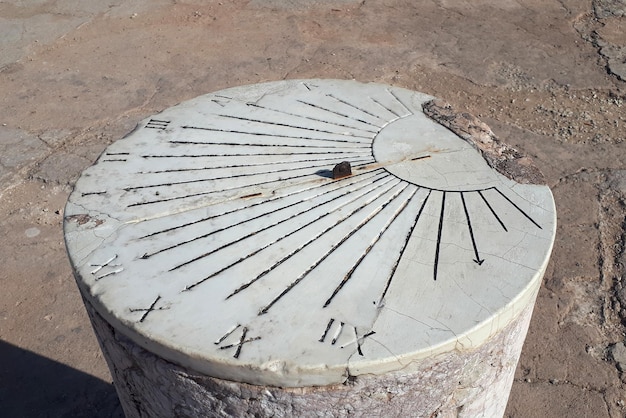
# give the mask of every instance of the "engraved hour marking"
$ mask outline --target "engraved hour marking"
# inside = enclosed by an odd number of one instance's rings
[[[158,303],[161,298],[160,294],[152,303],[149,308],[129,308],[130,312],[144,312],[144,313],[138,322],[142,323],[150,313],[156,310],[164,310],[167,308],[163,307],[155,308],[157,303]]]
[[[225,100],[213,99],[210,100],[223,108],[224,107],[232,101],[232,98],[231,98],[224,96],[215,96],[222,99],[226,99]]]
[[[320,339],[318,341],[323,343],[331,327],[335,320],[334,318],[331,318],[328,323],[326,328]]]
[[[358,212],[365,208],[370,203],[386,193],[396,185],[394,184],[389,187],[378,194],[369,197],[367,201],[347,215],[340,219],[334,224],[310,238],[307,242],[278,261],[251,280],[238,288],[226,298],[227,299],[244,290],[257,281],[272,271],[277,267],[312,243],[317,239]],[[365,193],[359,190],[360,195],[353,192],[354,196],[342,205],[343,206],[356,201],[360,198],[389,183],[391,179],[379,178],[377,180],[385,180],[379,185]],[[378,211],[382,210],[382,206],[372,215],[356,227],[342,239],[339,243],[332,246],[330,250],[329,254],[336,249],[351,236],[369,221]],[[318,221],[318,220],[330,215],[329,211],[319,218],[313,220],[297,230],[291,232],[288,236]],[[282,239],[281,237],[278,241]]]
[[[89,265],[96,268],[90,272],[95,276],[96,281],[108,276],[119,273],[125,269],[119,264],[110,264],[117,259],[118,255],[117,254],[112,257],[101,264],[91,264]],[[120,267],[112,270],[99,275],[95,274],[99,272],[106,267]]]
[[[122,152],[114,153],[108,152],[104,154],[104,158],[106,158],[107,159],[102,159],[101,162],[124,162],[128,160],[124,157],[126,157],[131,154],[127,152]]]
[[[159,170],[138,172],[141,174],[152,174],[176,172],[205,171],[238,168],[248,168],[268,166],[278,166],[299,163],[315,162],[333,164],[331,163],[347,160],[353,163],[359,163],[366,164],[375,162],[370,158],[361,158],[355,157],[347,159],[343,157],[326,157],[328,158],[308,159],[303,159],[290,161],[274,162],[275,161],[251,164],[240,164],[217,166],[219,165],[188,168],[182,168]],[[171,156],[167,158],[195,158],[195,156]],[[161,156],[150,156],[150,158],[161,158]]]
[[[154,119],[150,119],[148,123],[146,124],[145,128],[161,130],[165,130],[171,121],[167,121]]]
[[[124,191],[128,191],[158,187],[173,186],[205,182],[211,182],[221,180],[245,177],[249,177],[253,175],[262,175],[293,172],[295,169],[291,166],[286,168],[281,168],[273,170],[262,171],[252,174],[243,173],[241,174],[231,174],[221,177],[213,177],[182,181],[136,186],[123,188]],[[297,168],[297,170],[301,170],[318,169],[322,167],[318,164]]]
[[[243,345],[255,341],[262,339],[260,336],[248,338],[246,338],[249,330],[247,327],[242,327],[241,334],[239,338],[238,342],[225,345],[219,347],[220,350],[224,350],[236,347],[233,357],[238,359],[241,353]],[[242,326],[238,324],[230,330],[218,340],[213,344],[219,345],[237,330]]]
[[[207,140],[205,141],[196,140],[190,141],[177,140],[167,141],[172,144],[201,145],[214,145],[230,147],[259,148],[278,148],[270,153],[261,153],[257,152],[246,154],[218,153],[206,154],[197,153],[184,155],[178,155],[174,154],[166,155],[142,155],[143,158],[166,158],[177,157],[194,158],[213,157],[232,156],[251,155],[255,156],[260,155],[269,155],[273,156],[285,154],[292,155],[295,151],[300,155],[310,155],[325,154],[340,150],[345,151],[364,150],[371,151],[371,146],[354,141],[347,140],[343,141],[337,140],[332,142],[337,144],[325,144],[314,145],[309,143],[317,139],[310,139],[308,144],[304,144],[253,142],[229,142],[223,139],[218,139],[214,141]],[[299,152],[302,149],[310,149],[333,150],[324,152]],[[316,141],[330,142],[329,141],[321,139]]]
[[[326,95],[335,100],[351,107],[363,113],[373,117],[382,121],[386,124],[390,122],[389,121],[375,114],[355,105],[355,104],[349,102],[342,99],[331,94]],[[375,101],[370,97],[369,99],[373,101]]]
[[[256,137],[283,138],[299,140],[305,139],[310,140],[330,142],[357,143],[369,144],[371,140],[369,141],[354,139],[356,140],[325,138],[319,138],[304,136],[297,136],[274,133],[269,134],[258,132],[216,128],[193,126],[182,126],[181,129],[188,129],[206,131],[225,133],[230,133],[248,135],[252,135]]]
[[[401,99],[397,96],[397,94],[392,91],[388,89],[386,89],[387,92],[392,96],[393,96],[396,101],[406,110],[407,114],[405,115],[400,116],[400,117],[404,117],[415,114],[410,110],[408,106],[407,107]]]
[[[343,328],[345,324],[344,322],[340,322],[340,324],[336,331],[335,332],[331,341],[331,345],[335,345],[342,332]]]
[[[258,206],[265,205],[276,200],[279,200],[300,194],[305,194],[314,189],[314,193],[308,198],[303,198],[303,200],[309,200],[317,198],[327,192],[327,191],[320,188],[321,185],[313,184],[308,187],[283,195],[275,196],[271,196],[264,200],[245,207],[234,209],[219,213],[183,224],[174,226],[148,234],[139,238],[140,239],[148,238],[160,234],[183,228],[233,213],[242,211],[246,211]],[[366,173],[355,175],[349,180],[351,182],[345,185],[341,185],[338,183],[332,183],[333,188],[328,191],[338,190],[344,187],[353,186],[363,181],[377,181],[376,176],[372,176],[373,172]],[[363,175],[367,173],[367,177]]]
[[[92,271],[91,274],[95,274],[96,273],[104,267],[107,266],[113,261],[117,258],[117,254],[107,260],[102,264],[91,264],[91,266],[98,267]]]
[[[395,119],[390,120],[393,121],[394,121],[403,117],[401,115],[392,109],[386,106],[376,99],[374,98],[370,98],[373,102],[382,108],[389,112],[395,116]]]
[[[320,86],[315,85],[311,83],[302,82],[301,84],[309,91],[310,91],[319,87]]]
[[[127,207],[132,207],[173,201],[183,199],[194,197],[205,196],[211,194],[236,190],[253,188],[257,186],[265,185],[275,183],[282,183],[288,180],[300,179],[313,176],[312,174],[308,173],[286,177],[279,179],[274,179],[253,184],[249,184],[241,186],[237,186],[229,188],[225,188],[221,190],[192,193],[186,195],[141,202],[129,204]]]
[[[267,313],[269,309],[296,286],[312,271],[320,264],[334,251],[359,229],[362,227],[393,201],[409,186],[405,184],[393,194],[386,202],[379,206],[363,221],[355,228],[343,237],[341,241],[333,246],[323,255],[319,258],[313,264],[291,283],[277,296],[269,303],[259,311],[259,315]],[[314,238],[316,239],[330,230],[328,229],[321,234]],[[345,220],[341,220],[331,227],[332,228]]]
[[[434,280],[437,280],[438,267],[440,247],[441,243],[441,239],[443,226],[444,215],[445,205],[446,192],[444,190],[442,200],[440,217],[438,229],[438,233],[436,247],[434,263],[434,275],[433,273]]]
[[[296,233],[306,227],[313,224],[322,218],[330,215],[331,211],[328,211],[318,219],[314,219],[306,224],[288,233],[277,238],[264,246],[261,246],[254,251],[244,256],[227,266],[197,282],[185,288],[184,291],[190,290],[204,282],[214,277],[232,267],[259,253],[266,248],[279,242]],[[265,272],[243,285],[228,296],[227,299],[249,286],[266,274]],[[361,205],[356,209],[336,222],[335,226],[349,218],[350,216],[366,207],[371,202],[367,201]],[[211,254],[219,250],[219,249],[202,255],[175,267],[170,270],[171,271]],[[388,183],[392,179],[386,179],[382,177],[385,181],[367,193],[370,193],[374,190]],[[352,199],[344,203],[340,207],[344,206],[358,199],[361,196],[355,195]],[[396,183],[384,191],[370,199],[373,201],[398,183]],[[284,257],[283,261],[292,255],[299,251],[298,250]],[[329,230],[328,228],[315,237],[319,237]],[[266,272],[268,272],[280,264],[276,263]],[[258,231],[253,231],[249,236],[255,235]],[[307,212],[316,208],[314,207],[304,211]],[[224,246],[234,245],[235,241]],[[338,197],[330,201],[340,198]]]
[[[306,115],[302,115],[282,110],[267,107],[252,103],[248,103],[248,106],[250,106],[282,114],[290,116],[323,123],[345,128],[353,129],[365,132],[376,134],[380,131],[361,128],[351,125],[334,122]]]
[[[296,146],[286,145],[281,146],[281,152],[267,152],[245,153],[224,153],[202,154],[184,154],[178,155],[174,154],[152,155],[144,155],[141,157],[145,159],[166,158],[204,158],[227,157],[245,157],[247,158],[263,156],[278,156],[282,155],[289,156],[306,156],[321,155],[323,156],[338,155],[342,156],[334,158],[341,158],[349,154],[361,157],[364,155],[369,155],[369,152],[365,152],[364,149],[369,151],[369,147],[327,147],[329,146],[319,147],[325,151],[319,151],[301,152],[290,150],[290,148],[300,148]],[[188,144],[206,144],[204,143],[197,143],[177,141],[171,143]],[[310,161],[320,161],[317,157],[316,159]],[[318,148],[314,146],[310,148]]]
[[[219,114],[217,116],[245,121],[275,126],[285,127],[307,131],[317,132],[338,135],[348,136],[352,137],[361,138],[372,139],[372,135],[364,136],[366,135],[357,135],[345,133],[339,133],[332,131],[321,129],[303,127],[296,124],[291,124],[280,122],[266,121],[257,119],[253,119],[248,117],[237,116],[231,115]],[[377,132],[371,132],[375,134]]]
[[[100,275],[95,278],[95,280],[99,280],[105,277],[122,272],[125,269],[122,267],[119,268]]]
[[[411,194],[396,211],[391,218],[386,221],[372,241],[353,265],[351,269],[345,275],[342,280],[337,286],[330,297],[326,301],[323,306],[324,308],[328,306],[339,292],[352,277],[355,271],[365,258],[379,241],[383,235],[406,208],[415,195],[418,189],[415,189]]]
[[[364,356],[363,352],[362,351],[361,345],[365,339],[366,338],[370,336],[375,334],[375,331],[371,331],[361,336],[358,335],[357,327],[353,327],[354,332],[355,336],[355,339],[339,347],[342,348],[342,349],[350,345],[355,344],[357,345],[357,351],[360,356]]]
[[[409,241],[418,222],[424,208],[429,198],[432,191],[429,190],[428,194],[424,200],[414,221],[411,227],[407,233],[405,237],[405,242],[390,272],[384,289],[379,300],[378,305],[380,306],[390,286],[398,266],[408,245]]]
[[[291,215],[261,229],[253,231],[245,236],[202,255],[197,258],[190,261],[196,261],[236,243],[242,240],[253,236],[272,227],[274,227],[298,216],[316,209],[323,205],[346,196],[350,193],[354,193],[358,191],[350,186],[358,186],[362,189],[366,186],[365,182],[371,178],[366,178],[358,182],[349,184],[339,188],[333,188],[328,190],[320,191],[317,194],[309,196],[303,200],[299,200],[281,207],[273,208],[267,210],[255,216],[249,217],[246,220],[223,227],[214,229],[209,232],[156,251],[151,253],[147,253],[140,258],[146,259],[156,254],[190,243],[199,239],[206,238],[215,234],[244,224],[251,221],[262,218],[270,214],[300,205],[304,202],[311,200],[322,198],[326,195],[337,191],[342,190],[342,194],[334,198],[327,201],[320,201],[317,205]],[[373,182],[377,182],[383,179],[383,177],[373,178]],[[173,269],[181,267],[189,263],[188,262]],[[267,203],[267,201],[260,203]],[[245,208],[238,210],[245,210]]]
[[[240,324],[236,324],[222,336],[217,340],[213,343],[216,345],[218,345],[231,335],[231,334],[241,326]]]
[[[525,212],[498,189],[499,188],[494,187],[495,190],[505,199],[512,205],[524,216],[529,220],[536,226],[541,229],[543,228],[536,222]]]
[[[298,100],[300,103],[319,109],[332,113],[344,118],[357,121],[374,127],[379,130],[383,128],[380,126],[354,116],[330,109],[314,103],[310,103],[302,100]]]
[[[509,232],[508,231],[506,227],[502,221],[489,203],[483,194],[479,189],[478,193],[493,215],[505,231]]]
[[[375,334],[375,331],[370,331],[364,335],[360,336],[356,327],[353,326],[352,328],[354,332],[354,339],[338,347],[342,349],[351,345],[356,344],[357,346],[357,351],[360,356],[363,356],[362,348],[361,346],[364,340],[369,337]],[[341,321],[338,326],[336,326],[329,344],[335,345],[342,334],[343,330],[344,330],[345,322]],[[328,323],[324,332],[321,337],[318,341],[324,343],[329,336],[332,328],[335,323],[335,319],[331,318]]]
[[[480,258],[478,250],[473,231],[470,216],[466,204],[463,193],[462,191],[460,194],[464,211],[466,218],[473,248],[475,254],[475,258],[476,259],[472,260],[480,266],[485,260]]]

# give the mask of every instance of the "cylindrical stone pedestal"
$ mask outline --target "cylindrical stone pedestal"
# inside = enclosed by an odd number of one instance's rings
[[[214,416],[300,416],[497,417],[503,414],[535,300],[552,246],[556,222],[553,197],[529,159],[497,139],[485,124],[423,94],[383,85],[331,80],[294,80],[235,88],[200,97],[167,110],[143,122],[133,133],[113,144],[80,178],[66,208],[65,237],[75,275],[127,417]]]
[[[379,376],[373,375],[352,376],[341,384],[318,387],[285,388],[251,385],[211,377],[172,363],[147,351],[111,327],[87,302],[86,306],[114,379],[118,393],[127,417],[194,417],[205,416],[228,417],[344,417],[348,416],[371,417],[497,417],[503,415],[517,364],[532,312],[532,306],[528,306],[512,323],[478,349],[452,352],[422,360],[403,370]]]

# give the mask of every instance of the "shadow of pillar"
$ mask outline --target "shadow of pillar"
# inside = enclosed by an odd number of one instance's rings
[[[123,413],[114,386],[102,380],[60,363],[7,343],[0,340],[0,415],[7,417],[21,417],[25,418],[36,417],[70,417],[123,418]]]

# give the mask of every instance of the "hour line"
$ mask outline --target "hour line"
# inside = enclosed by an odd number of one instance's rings
[[[445,205],[446,193],[444,190],[442,199],[440,219],[439,221],[437,241],[435,254],[434,265],[434,280],[437,280],[438,265],[440,249],[441,240],[443,225]]]
[[[536,222],[525,212],[518,206],[505,195],[497,188],[493,188],[504,198],[512,205],[523,215],[529,220],[536,226],[541,229],[543,228]]]
[[[400,252],[391,270],[385,287],[379,299],[379,307],[382,302],[390,286],[398,266],[406,249],[415,228],[418,222],[424,208],[431,194],[432,190],[429,190],[428,194],[422,203],[414,222],[407,234],[405,238],[405,242],[403,247]]]
[[[502,220],[501,220],[492,207],[482,193],[482,191],[478,190],[478,193],[489,209],[496,219],[500,224],[504,230],[508,232],[508,231]]]
[[[383,235],[406,208],[415,195],[418,189],[416,188],[407,199],[403,202],[401,206],[385,224],[379,231],[374,239],[355,262],[352,267],[337,286],[330,297],[328,298],[323,307],[327,307],[339,292],[352,277],[355,271],[372,249],[379,241]]]
[[[466,217],[470,235],[475,255],[475,259],[473,261],[479,265],[483,265],[482,264],[485,260],[480,258],[474,236],[472,227],[469,213],[466,204],[464,197],[463,192],[460,192],[461,199],[462,201],[463,207]]]

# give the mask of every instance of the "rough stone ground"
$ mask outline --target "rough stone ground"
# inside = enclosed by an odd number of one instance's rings
[[[435,0],[431,1],[269,0],[232,1],[166,0],[9,0],[0,2],[0,411],[6,417],[117,416],[122,415],[107,370],[74,283],[64,249],[62,231],[63,206],[74,181],[108,144],[130,131],[139,120],[188,98],[230,86],[288,78],[352,78],[401,86],[438,96],[486,121],[498,136],[534,157],[554,192],[559,216],[558,234],[551,262],[539,297],[508,405],[506,417],[622,417],[626,415],[626,109],[626,0]]]

